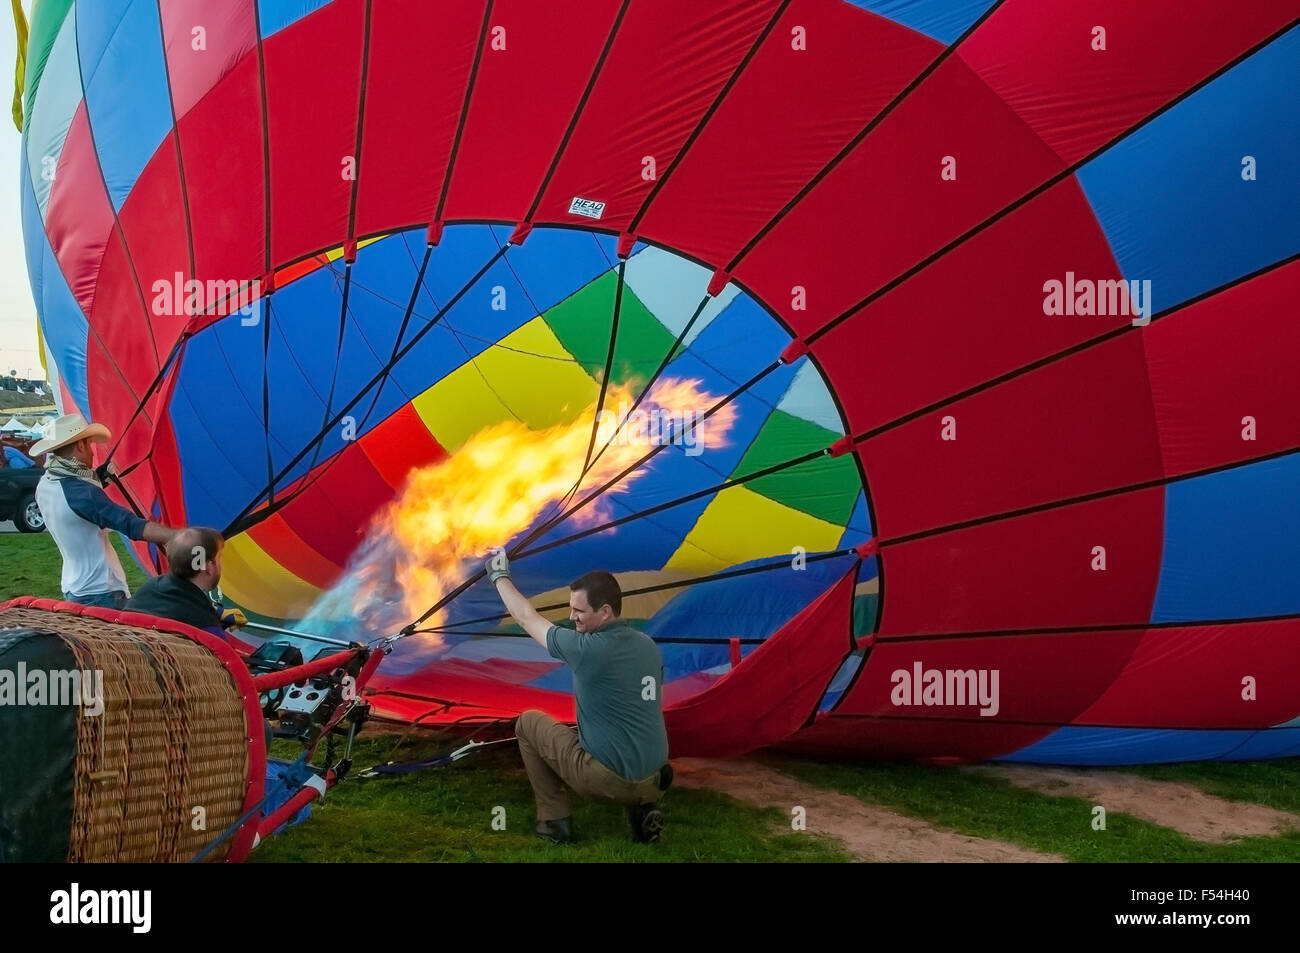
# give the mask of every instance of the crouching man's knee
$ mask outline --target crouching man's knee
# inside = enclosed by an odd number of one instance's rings
[[[515,733],[517,738],[530,741],[534,738],[538,729],[546,717],[545,712],[533,709],[522,712],[515,721]]]

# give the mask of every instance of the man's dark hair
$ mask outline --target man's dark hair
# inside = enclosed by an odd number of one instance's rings
[[[207,562],[219,553],[224,543],[222,536],[214,529],[207,527],[188,527],[177,533],[166,545],[166,556],[171,574],[182,579],[191,579],[206,567]]]
[[[607,604],[611,606],[615,617],[621,614],[622,593],[619,584],[613,575],[606,571],[590,571],[568,585],[571,591],[585,590],[591,609],[596,610]]]

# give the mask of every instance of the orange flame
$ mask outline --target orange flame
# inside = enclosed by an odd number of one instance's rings
[[[727,403],[705,421],[702,416],[719,401],[701,389],[698,380],[665,380],[657,383],[634,412],[631,388],[611,385],[599,417],[589,473],[581,475],[592,434],[594,403],[569,422],[536,431],[517,421],[502,422],[479,431],[449,458],[410,473],[399,497],[375,517],[369,536],[388,535],[394,576],[408,617],[416,619],[466,578],[467,561],[481,561],[493,547],[501,546],[532,525],[548,506],[553,516],[571,507],[664,444],[678,444],[672,451],[694,455],[723,445],[735,419],[735,409]],[[593,525],[605,515],[599,496],[571,518],[576,525]],[[603,493],[623,493],[645,470],[639,466]],[[358,591],[360,602],[374,590],[363,582]],[[441,612],[425,624],[437,625]]]

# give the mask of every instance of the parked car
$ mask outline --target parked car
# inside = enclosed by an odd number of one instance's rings
[[[6,467],[0,469],[0,520],[12,518],[19,532],[33,533],[42,532],[45,528],[45,521],[35,500],[35,489],[44,472],[39,466],[20,469]]]

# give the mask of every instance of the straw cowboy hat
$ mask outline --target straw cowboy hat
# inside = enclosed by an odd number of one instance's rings
[[[34,457],[45,452],[55,450],[88,437],[97,443],[104,443],[112,437],[107,427],[99,423],[88,424],[81,414],[67,414],[59,417],[45,429],[46,436],[31,447],[28,453]]]

